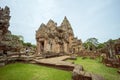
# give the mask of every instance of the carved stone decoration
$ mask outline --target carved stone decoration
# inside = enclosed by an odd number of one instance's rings
[[[0,42],[3,38],[3,36],[6,35],[4,34],[8,32],[9,23],[10,17],[9,15],[10,11],[8,7],[6,6],[4,9],[0,7],[0,34],[1,38],[0,36]]]
[[[9,7],[5,6],[7,7],[3,8],[0,7],[0,52],[3,53],[3,51],[11,51],[15,50],[18,51],[18,47],[20,50],[20,46],[23,44],[20,44],[19,37],[16,36],[11,34],[12,33],[8,30],[9,26],[9,21],[11,16],[10,15],[10,11]]]
[[[73,46],[75,49],[74,53],[76,53],[80,50],[77,50],[79,46],[80,48],[82,47],[82,43],[80,39],[79,41],[78,39],[74,37],[74,35],[71,25],[66,17],[65,17],[60,26],[57,26],[56,22],[54,22],[54,21],[50,19],[47,24],[42,23],[39,28],[36,32],[37,49],[37,54],[43,54],[47,52],[54,53],[72,53],[73,51]]]

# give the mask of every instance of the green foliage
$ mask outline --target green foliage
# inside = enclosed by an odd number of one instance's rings
[[[31,47],[36,48],[36,45],[32,44],[28,42],[27,43],[23,43],[24,46],[27,47]]]
[[[100,49],[105,47],[105,43],[99,43],[97,47],[97,49]]]
[[[24,42],[24,37],[20,35],[11,35],[16,38],[17,38],[17,41],[18,39],[20,43],[25,47],[31,47],[36,48],[36,45],[32,44],[28,42]]]
[[[84,45],[85,49],[90,50],[95,50],[96,48],[96,47],[93,43],[89,42],[85,42],[87,43],[83,43],[83,47]]]
[[[0,80],[71,80],[71,76],[72,76],[70,72],[56,69],[52,68],[50,68],[38,65],[28,64],[20,63],[16,63],[14,64],[10,64],[3,67],[0,67]]]
[[[104,80],[120,80],[120,76],[117,72],[118,69],[116,68],[107,67],[103,64],[99,62],[99,58],[95,60],[87,58],[86,59],[82,59],[82,57],[78,57],[77,60],[73,61],[77,64],[79,64],[83,66],[86,71],[101,75],[102,76],[106,79]],[[71,61],[70,59],[69,61]]]
[[[90,50],[95,50],[97,47],[99,43],[97,38],[88,38],[83,44],[83,47],[84,45],[85,49]]]
[[[99,43],[97,38],[88,38],[85,42],[85,43],[89,43],[88,42],[93,44],[93,45],[97,47]]]
[[[31,47],[33,45],[31,43],[27,42],[28,43],[24,43],[24,46]]]
[[[35,46],[33,43],[31,47],[36,48],[36,44]]]
[[[23,41],[24,41],[24,37],[22,35],[18,35],[19,39]]]
[[[83,43],[84,48],[87,49],[87,43]]]
[[[83,44],[84,47],[86,47],[84,48],[89,50],[93,48],[96,49],[98,49],[107,48],[114,45],[114,44],[117,39],[114,40],[110,39],[106,42],[102,43],[100,43],[99,44],[98,39],[94,38],[88,38]]]

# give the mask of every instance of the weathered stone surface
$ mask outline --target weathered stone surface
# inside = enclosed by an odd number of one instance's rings
[[[102,76],[95,74],[91,74],[92,80],[105,80]]]
[[[72,79],[75,80],[83,80],[83,76],[82,75],[84,74],[83,67],[80,65],[75,65],[75,66],[72,73]]]
[[[6,33],[7,31],[8,33],[9,22],[10,18],[9,13],[10,12],[8,7],[6,6],[5,8],[1,8],[0,6],[0,42],[1,42],[3,38]]]
[[[10,12],[9,7],[6,6],[5,8],[0,8],[0,53],[1,51],[4,55],[4,50],[6,53],[6,55],[8,51],[19,51],[22,45],[20,42],[19,37],[16,36],[11,34],[12,33],[8,30],[9,26],[9,22],[11,15],[10,17]]]
[[[94,74],[84,71],[82,66],[78,65],[76,65],[73,70],[72,75],[72,80],[104,80],[104,78],[102,76]]]
[[[87,72],[84,72],[86,73],[82,76],[84,76],[84,80],[92,80],[91,73]]]
[[[70,58],[70,56],[62,56],[53,58],[39,59],[41,60],[34,59],[35,62],[42,65],[50,66],[62,69],[66,70],[71,71],[74,69],[75,64],[73,64],[69,62],[63,61],[64,60],[68,58]]]
[[[1,64],[0,62],[0,66],[5,66],[5,62],[2,62]]]
[[[72,60],[76,60],[77,58],[77,56],[73,55],[71,55],[70,59]]]
[[[6,63],[6,58],[2,56],[0,56],[0,66],[4,66]]]
[[[47,53],[42,54],[42,57],[47,58],[60,56],[59,53],[46,52]]]
[[[120,70],[116,71],[120,74]]]
[[[83,71],[84,70],[82,65],[75,65],[75,66],[74,70],[81,71]]]
[[[0,58],[0,63],[5,62],[6,59],[3,57],[4,58]]]
[[[40,27],[36,32],[37,49],[37,51],[38,54],[43,54],[47,52],[54,53],[77,53],[79,50],[80,52],[81,46],[82,48],[81,44],[82,44],[81,40],[79,40],[76,38],[74,36],[72,28],[67,18],[65,17],[63,21],[59,27],[57,25],[54,21],[50,19],[46,25],[43,22]]]

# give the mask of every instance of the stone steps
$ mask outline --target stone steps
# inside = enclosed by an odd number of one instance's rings
[[[5,66],[6,60],[3,56],[0,56],[0,66]]]

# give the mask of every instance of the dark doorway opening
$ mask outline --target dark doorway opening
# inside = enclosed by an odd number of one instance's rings
[[[75,52],[75,48],[73,48],[73,53],[72,51],[73,55]]]
[[[44,41],[41,41],[40,44],[41,44],[40,47],[42,53],[44,50]]]

